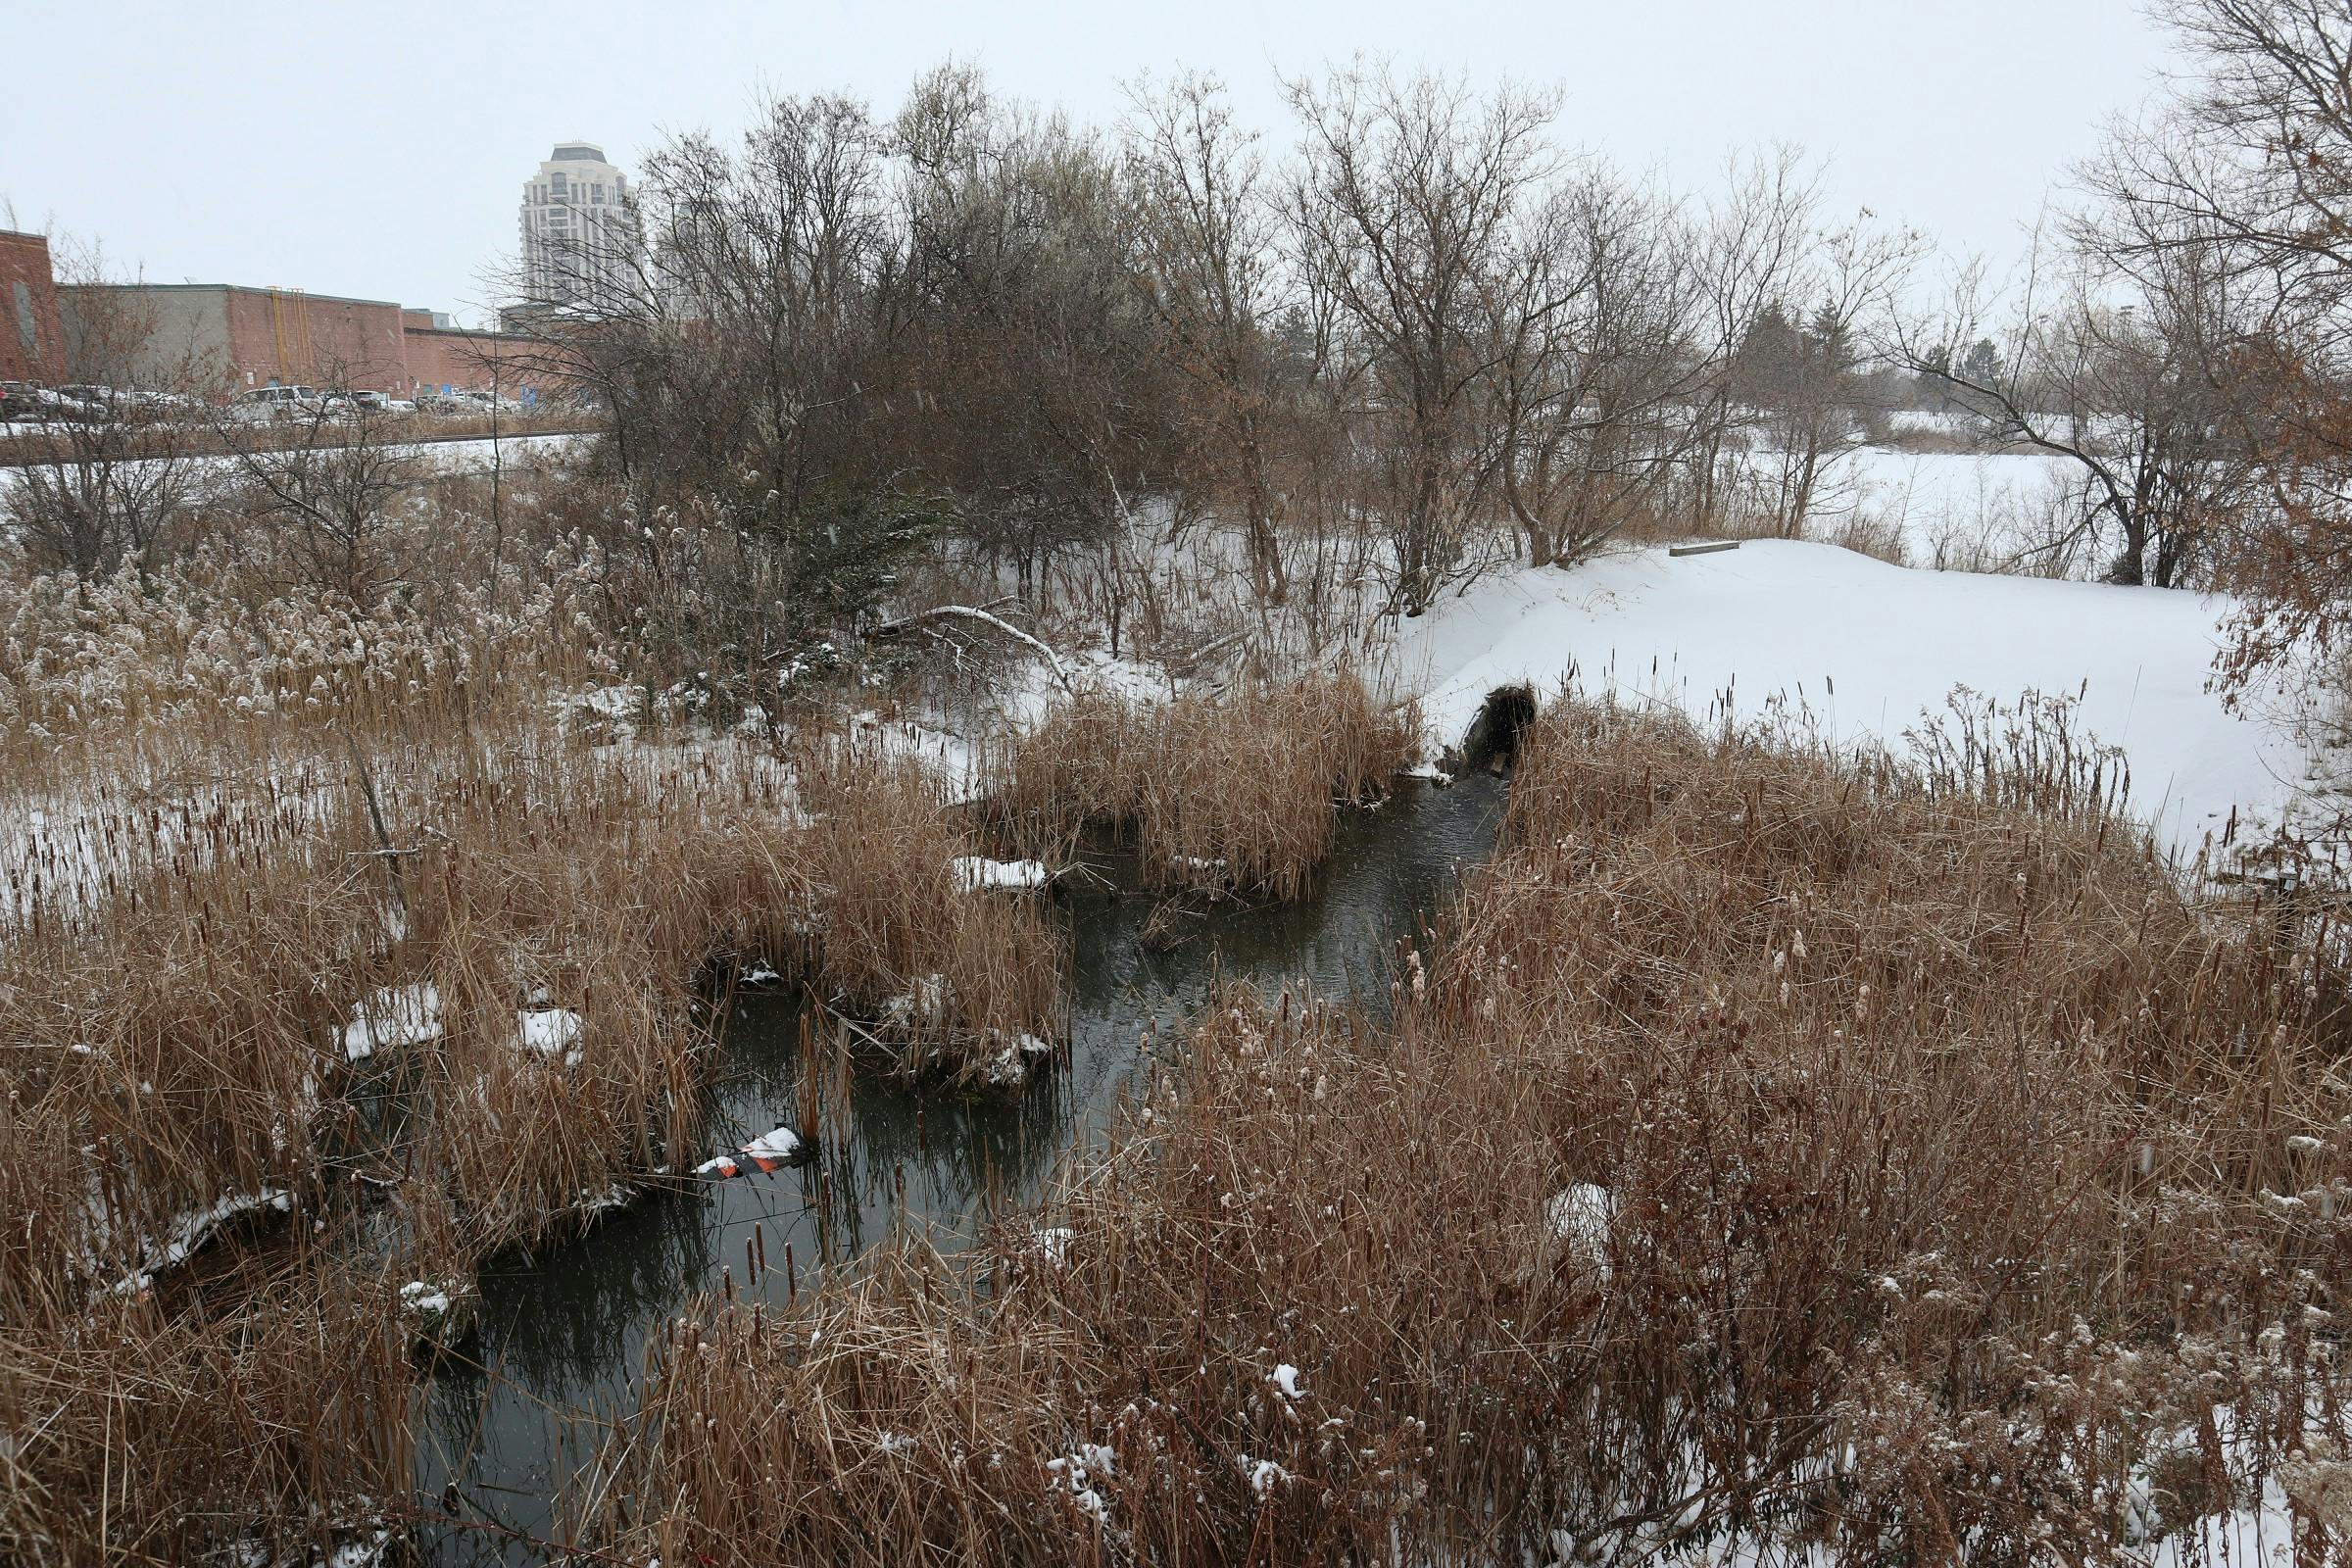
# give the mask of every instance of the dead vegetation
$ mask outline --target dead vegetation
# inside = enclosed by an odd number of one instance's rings
[[[864,1035],[882,1049],[894,1070],[911,1075],[942,1072],[959,1081],[1014,1085],[1063,1033],[1062,1000],[1068,960],[1062,932],[1035,899],[977,893],[957,886],[952,862],[974,852],[973,834],[942,802],[938,786],[915,765],[845,747],[821,752],[802,768],[811,818],[803,838],[805,863],[817,891],[809,906],[811,975],[845,1010],[865,1020]]]
[[[574,1230],[644,1183],[692,1163],[711,1056],[710,981],[756,957],[877,1004],[907,993],[938,1003],[896,1028],[906,1068],[986,1077],[1030,1033],[1054,1037],[1061,978],[1058,932],[1033,905],[959,892],[946,862],[971,844],[909,767],[808,766],[813,817],[798,805],[793,770],[748,747],[591,746],[550,713],[480,723],[447,706],[399,752],[351,740],[340,761],[277,731],[285,760],[222,775],[205,798],[169,804],[118,780],[57,826],[28,825],[6,934],[11,969],[0,1006],[11,1092],[0,1120],[0,1200],[24,1220],[0,1240],[0,1430],[15,1435],[0,1473],[0,1541],[28,1560],[75,1561],[169,1542],[168,1558],[260,1535],[327,1542],[366,1523],[356,1498],[400,1496],[413,1379],[397,1287],[420,1279],[464,1293],[483,1258]],[[362,1443],[305,1403],[320,1375],[290,1360],[288,1313],[307,1325],[307,1354],[366,1379],[337,1418],[373,1424]],[[210,1287],[188,1264],[206,1256],[275,1258],[273,1284]],[[248,1422],[162,1419],[225,1384],[246,1390]],[[112,1408],[137,1387],[137,1421]]]
[[[1241,676],[1222,690],[1196,689],[1159,704],[1134,704],[1106,691],[1083,692],[1055,710],[1041,726],[1011,742],[995,772],[994,803],[1018,840],[1064,846],[1088,823],[1135,834],[1147,883],[1168,889],[1237,889],[1280,899],[1296,898],[1327,851],[1333,806],[1377,802],[1419,743],[1417,710],[1381,704],[1356,672],[1346,670],[1279,681]]]
[[[2174,1544],[2200,1555],[2199,1521],[2254,1502],[2263,1476],[2324,1429],[2342,1441],[2334,1324],[2345,1237],[2344,949],[2336,928],[2192,903],[2113,805],[2100,754],[1958,735],[1928,768],[1838,760],[1670,720],[1567,703],[1529,733],[1501,852],[1398,978],[1395,1026],[1237,995],[1202,1021],[1189,1055],[1037,1231],[1015,1224],[965,1264],[902,1249],[858,1287],[763,1306],[710,1299],[672,1325],[639,1415],[608,1452],[601,1527],[615,1550],[709,1562],[1508,1560],[1622,1562],[1697,1549],[1883,1560],[2088,1560]]]
[[[0,1328],[0,1428],[11,1440],[0,1461],[0,1555],[16,1563],[200,1562],[234,1542],[270,1561],[299,1560],[314,1546],[372,1538],[382,1523],[372,1502],[402,1495],[410,1473],[408,1407],[415,1376],[406,1344],[388,1323],[389,1281],[309,1259],[273,1272],[223,1283],[213,1307],[123,1298],[70,1308],[71,1333],[49,1316],[28,1315],[15,1291]]]

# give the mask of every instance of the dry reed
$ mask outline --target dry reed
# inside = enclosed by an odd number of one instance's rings
[[[80,1372],[16,1384],[7,1431],[59,1435],[21,1452],[0,1488],[0,1536],[45,1541],[95,1505],[105,1524],[83,1544],[92,1558],[157,1538],[223,1545],[244,1532],[299,1530],[349,1502],[327,1484],[406,1442],[408,1368],[396,1366],[368,1408],[381,1430],[293,1474],[325,1488],[308,1492],[234,1446],[154,1441],[134,1452],[130,1425],[87,1427],[114,1385],[88,1368],[112,1365],[126,1379],[158,1355],[198,1383],[276,1332],[284,1297],[322,1302],[354,1290],[330,1249],[302,1250],[281,1291],[190,1294],[172,1265],[241,1226],[272,1256],[323,1224],[331,1241],[382,1195],[396,1220],[391,1267],[460,1288],[490,1250],[535,1241],[679,1157],[691,1143],[710,1054],[693,1004],[704,971],[805,925],[809,905],[782,769],[741,751],[595,750],[572,743],[546,716],[501,731],[454,724],[400,751],[351,749],[341,770],[224,783],[199,808],[108,789],[83,802],[81,856],[42,847],[6,921],[11,983],[0,994],[11,1092],[0,1121],[0,1200],[25,1219],[0,1242],[0,1317],[19,1364],[71,1361]],[[403,1340],[394,1289],[369,1282],[357,1298],[308,1315],[326,1358]],[[434,1027],[390,1029],[355,1061],[349,1028],[371,999],[431,986]],[[292,1383],[257,1398],[255,1420],[291,1419]],[[137,1466],[140,1484],[108,1499],[90,1478]],[[195,1501],[214,1511],[202,1531],[183,1521]],[[368,1494],[398,1491],[368,1470]]]
[[[642,1410],[608,1461],[628,1501],[595,1520],[620,1549],[706,1562],[1602,1560],[1699,1550],[1880,1560],[2107,1561],[2252,1502],[2277,1463],[2342,1419],[2332,1330],[2348,1225],[2342,935],[2196,906],[2113,807],[2094,753],[2064,747],[1985,764],[1923,772],[1883,757],[1847,761],[1663,719],[1566,703],[1528,735],[1501,852],[1398,977],[1393,1028],[1237,996],[1203,1021],[1176,1080],[1127,1114],[1100,1165],[1064,1190],[1043,1235],[1015,1225],[967,1265],[902,1250],[854,1290],[806,1294],[789,1309],[706,1300],[671,1327]]]
[[[1043,725],[1014,741],[996,770],[995,804],[1017,839],[1063,844],[1087,822],[1135,833],[1147,881],[1158,887],[1243,890],[1295,899],[1327,852],[1333,806],[1378,800],[1418,742],[1418,717],[1411,705],[1384,707],[1352,670],[1278,682],[1243,677],[1223,691],[1193,691],[1161,704],[1133,704],[1100,691],[1083,693],[1054,710]]]
[[[370,1539],[384,1526],[378,1507],[403,1494],[410,1471],[408,1409],[414,1376],[404,1342],[388,1325],[389,1283],[371,1275],[305,1264],[268,1280],[235,1282],[233,1308],[216,1311],[124,1298],[74,1308],[77,1332],[62,1334],[11,1311],[0,1332],[0,1558],[27,1565],[221,1560],[330,1560],[338,1543]]]
[[[1060,931],[1035,900],[959,889],[951,862],[974,852],[971,833],[942,801],[938,787],[915,765],[846,747],[812,750],[799,769],[811,816],[800,842],[817,892],[810,911],[812,975],[845,1011],[860,1016],[902,1073],[943,1072],[962,1081],[1018,1082],[1033,1058],[1063,1033],[1061,999],[1068,959]]]

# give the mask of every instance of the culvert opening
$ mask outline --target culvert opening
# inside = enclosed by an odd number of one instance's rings
[[[1465,768],[1499,771],[1515,760],[1521,734],[1537,717],[1538,704],[1534,689],[1525,683],[1498,687],[1490,692],[1463,739],[1462,753]]]

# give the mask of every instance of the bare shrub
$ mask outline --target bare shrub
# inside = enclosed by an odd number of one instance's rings
[[[1827,543],[1899,566],[1907,564],[1907,551],[1903,531],[1900,523],[1856,510],[1848,512],[1820,533]]]

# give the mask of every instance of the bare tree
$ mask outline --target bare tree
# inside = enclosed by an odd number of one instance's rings
[[[1558,166],[1545,134],[1557,100],[1506,86],[1481,101],[1460,84],[1425,74],[1405,79],[1360,67],[1289,88],[1306,137],[1287,201],[1294,242],[1307,287],[1323,295],[1343,337],[1339,362],[1358,426],[1354,459],[1362,504],[1392,545],[1393,609],[1419,615],[1456,572],[1489,507],[1497,433],[1482,405],[1501,350],[1490,329],[1486,294],[1506,269],[1513,220]]]
[[[2065,458],[2075,468],[2071,524],[2030,548],[2037,555],[2097,554],[2111,582],[2192,587],[2218,537],[2236,524],[2249,494],[2258,447],[2238,410],[2230,362],[2268,308],[2270,293],[2257,274],[2235,274],[2215,265],[2218,252],[2192,246],[2139,249],[2130,209],[2116,208],[2070,224],[2071,246],[2051,280],[2036,260],[2023,288],[2000,354],[1968,351],[1984,333],[1977,274],[1964,273],[1939,320],[1901,324],[1892,339],[1894,357],[1979,416],[1994,439]]]
[[[1855,222],[1815,238],[1791,278],[1793,311],[1771,306],[1754,323],[1734,362],[1730,381],[1741,404],[1759,413],[1771,444],[1761,460],[1772,486],[1772,513],[1782,538],[1801,537],[1838,461],[1863,442],[1860,376],[1881,335],[1879,327],[1925,247],[1917,233],[1875,226],[1867,213]]]
[[[2244,610],[2221,673],[2232,689],[2280,664],[2297,645],[2339,643],[2352,619],[2352,15],[2334,0],[2172,0],[2162,11],[2204,74],[2183,83],[2157,117],[2115,126],[2104,154],[2085,170],[2103,255],[2144,294],[2163,299],[2190,286],[2231,303],[2222,320],[2196,319],[2187,340],[2200,362],[2204,417],[2220,422],[2252,467],[2262,497],[2215,540],[2217,580],[2235,591]]]
[[[1215,495],[1240,514],[1253,585],[1262,604],[1280,605],[1288,593],[1279,525],[1284,506],[1272,469],[1276,425],[1298,389],[1285,383],[1286,359],[1269,328],[1283,307],[1276,212],[1269,202],[1252,136],[1237,128],[1214,78],[1186,74],[1153,97],[1138,92],[1128,153],[1138,212],[1136,266],[1161,329],[1161,351],[1185,378],[1200,414],[1189,456]]]
[[[935,485],[953,499],[960,530],[992,559],[1012,558],[1024,594],[1037,586],[1041,564],[1059,551],[1088,549],[1130,522],[1129,496],[1170,492],[1183,439],[1171,396],[1177,372],[1156,347],[1163,323],[1137,277],[1139,203],[1130,197],[1121,159],[1096,136],[994,99],[969,68],[949,67],[922,79],[896,121],[894,143],[901,159],[905,263],[889,295],[902,417],[894,427]]]
[[[35,558],[73,570],[86,580],[111,574],[131,559],[151,556],[188,515],[197,499],[202,466],[192,454],[203,423],[193,350],[168,341],[152,304],[133,288],[115,286],[98,252],[92,250],[70,254],[64,270],[72,304],[64,348],[69,378],[86,390],[77,416],[47,424],[29,462],[16,470],[9,509]]]
[[[228,499],[246,515],[271,532],[308,582],[340,593],[356,605],[371,605],[402,579],[398,508],[423,477],[418,458],[378,419],[368,417],[339,398],[321,395],[306,403],[279,405],[283,416],[254,423],[223,408],[212,421],[213,434],[229,455],[234,487]],[[348,384],[341,366],[320,365],[319,377],[329,385]]]
[[[1693,431],[1687,410],[1706,374],[1698,343],[1697,293],[1682,213],[1595,169],[1529,206],[1486,301],[1494,345],[1492,416],[1499,427],[1498,474],[1501,499],[1522,532],[1530,564],[1570,564],[1587,556],[1632,517],[1657,505],[1671,486]]]
[[[1701,237],[1692,254],[1706,318],[1705,363],[1711,370],[1691,404],[1692,438],[1690,447],[1691,512],[1700,520],[1716,519],[1722,512],[1726,447],[1739,415],[1733,369],[1737,356],[1768,313],[1788,300],[1813,228],[1819,197],[1817,177],[1805,169],[1800,151],[1783,145],[1733,160],[1726,167],[1727,188],[1705,211]]]

